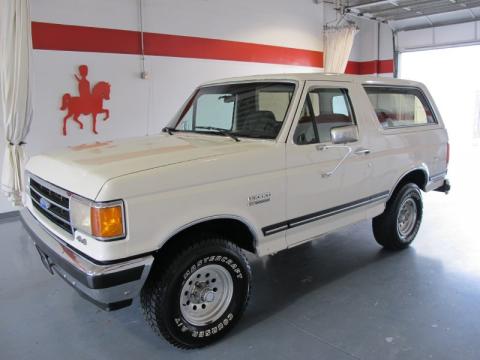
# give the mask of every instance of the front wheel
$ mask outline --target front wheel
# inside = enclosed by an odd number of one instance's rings
[[[172,344],[181,348],[196,348],[205,346],[217,340],[233,327],[245,310],[250,294],[251,271],[247,260],[241,249],[221,236],[213,235],[207,235],[177,255],[161,273],[152,275],[143,290],[141,296],[142,307],[147,320],[154,330]]]
[[[420,189],[416,184],[408,183],[402,187],[399,191],[394,193],[392,197],[387,203],[384,213],[376,217],[372,221],[373,232],[377,242],[385,248],[391,250],[401,250],[407,248],[413,241],[419,229],[421,223],[423,212],[423,204]]]

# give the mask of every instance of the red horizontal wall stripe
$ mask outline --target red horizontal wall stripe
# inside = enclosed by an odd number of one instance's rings
[[[144,46],[146,55],[239,61],[319,67],[323,67],[323,52],[307,50],[260,44],[186,36],[149,33],[144,33]],[[132,31],[36,22],[32,22],[32,37],[34,49],[95,52],[127,54],[141,54],[140,32]]]
[[[347,74],[361,74],[359,73],[360,69],[360,62],[353,61],[349,61],[345,70],[346,75]]]
[[[67,25],[36,22],[32,22],[32,41],[34,49],[49,50],[72,51],[98,52],[109,53],[132,54],[140,54],[141,50],[139,33],[134,31],[100,28],[81,26]]]
[[[394,64],[393,66],[393,60],[389,59],[390,60],[377,60],[358,62],[360,61],[349,61],[346,68],[345,73],[350,74],[356,74],[361,75],[372,74],[389,73],[393,73]]]
[[[154,33],[144,33],[145,55],[238,61],[317,67],[323,67],[323,52],[316,51],[252,43],[195,37]],[[141,54],[140,32],[134,31],[82,26],[36,22],[32,22],[32,34],[33,48],[43,50],[72,51],[126,54]],[[384,60],[380,61],[358,62],[349,61],[346,72],[350,74],[388,73],[393,71],[393,60]]]
[[[393,73],[394,71],[394,63],[393,59],[389,59],[387,60],[379,60],[378,63],[378,69],[377,73]]]
[[[157,34],[147,33],[145,36],[145,52],[150,55],[208,59],[240,61],[265,63],[295,65],[317,67],[323,67],[323,53],[316,51],[298,49],[267,45],[212,39],[184,36]]]

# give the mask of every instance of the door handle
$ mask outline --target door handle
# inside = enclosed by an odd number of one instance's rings
[[[365,148],[360,148],[356,150],[355,150],[354,154],[357,155],[366,155],[370,154],[370,150]]]

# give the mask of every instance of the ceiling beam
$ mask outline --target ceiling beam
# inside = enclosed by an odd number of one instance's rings
[[[480,6],[480,0],[476,0],[462,3],[439,4],[429,0],[425,0],[421,1],[411,1],[403,3],[399,6],[398,5],[389,7],[384,6],[380,9],[377,10],[368,8],[367,5],[373,3],[364,3],[362,8],[354,7],[346,7],[345,12],[353,15],[382,20],[383,21],[391,21],[421,17],[464,10],[469,10]],[[380,2],[376,0],[375,4],[379,4]]]
[[[438,22],[436,23],[434,22],[430,25],[418,25],[410,26],[395,28],[395,26],[393,23],[394,32],[399,33],[397,32],[408,31],[419,30],[445,26],[460,24],[471,23],[478,21],[480,21],[480,17],[476,17],[472,19],[456,20]]]
[[[379,6],[380,5],[389,4],[395,6],[399,6],[398,3],[398,1],[394,0],[379,0],[375,1],[370,1],[370,2],[357,5],[353,6],[349,6],[344,9],[359,9],[367,7]]]
[[[431,3],[432,0],[408,0],[410,1],[400,0],[383,0],[379,1],[373,1],[353,6],[348,6],[344,8],[344,12],[353,15],[373,19],[377,19],[381,21],[389,20],[382,14],[384,13],[388,14],[394,12],[405,11],[413,6],[423,5],[427,3]],[[372,8],[377,6],[377,9]],[[382,7],[378,9],[379,5]],[[399,2],[404,1],[404,3]]]
[[[429,16],[434,15],[451,13],[464,10],[468,10],[472,8],[478,7],[480,5],[476,5],[476,6],[456,8],[442,7],[437,7],[433,9],[426,9],[418,8],[407,13],[397,15],[381,13],[375,14],[374,15],[385,18],[387,20],[395,21],[415,18]]]

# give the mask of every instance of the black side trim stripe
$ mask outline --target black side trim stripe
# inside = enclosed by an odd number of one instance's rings
[[[270,235],[279,232],[316,221],[351,210],[374,203],[375,202],[388,198],[389,194],[389,191],[385,191],[380,193],[367,197],[348,203],[302,216],[278,223],[264,227],[262,230],[264,236]]]

